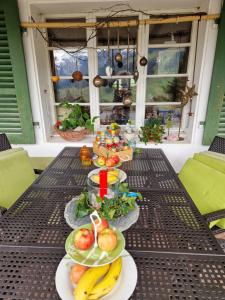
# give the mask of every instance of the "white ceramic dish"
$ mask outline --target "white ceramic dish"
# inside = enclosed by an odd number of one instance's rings
[[[120,182],[124,182],[127,178],[127,174],[122,170],[115,168],[112,169],[117,169],[119,172],[119,178]],[[90,172],[89,172],[88,176],[90,179],[92,175],[98,174],[100,170],[108,169],[104,167],[102,168],[95,169]]]
[[[101,298],[103,300],[125,300],[129,299],[133,292],[136,286],[137,280],[137,268],[135,263],[131,255],[125,250],[122,253],[122,269],[119,280],[117,282],[113,290],[107,295]],[[71,266],[74,264],[73,260],[69,258],[66,254],[59,264],[56,272],[55,281],[56,288],[59,295],[62,300],[74,300],[73,292],[74,288],[70,281],[69,276]]]

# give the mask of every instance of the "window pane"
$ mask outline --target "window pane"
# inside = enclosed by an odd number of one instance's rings
[[[84,80],[77,82],[78,81],[68,80],[59,80],[54,86],[56,102],[61,102],[65,101],[79,103],[85,103],[89,102],[89,80]]]
[[[183,90],[186,84],[187,78],[173,78],[169,77],[171,78],[147,78],[146,97],[146,102],[153,102],[151,101],[160,102],[179,102],[180,100],[180,91],[178,90]]]
[[[53,70],[52,74],[56,74],[59,76],[71,76],[73,72],[77,70],[81,71],[84,76],[88,76],[88,53],[87,48],[83,50],[79,51],[79,53],[72,56],[64,51],[62,50],[53,50],[52,65]],[[68,49],[68,51],[72,52],[78,50],[74,48],[75,49]]]
[[[135,68],[136,64],[136,50],[134,49],[129,49],[128,58],[127,55],[127,49],[120,49],[120,51],[117,49],[113,49],[109,50],[110,54],[108,58],[108,50],[106,49],[101,49],[103,50],[98,50],[98,69],[99,75],[103,76],[107,76],[105,70],[108,65],[112,67],[113,71],[113,75],[125,75],[132,74]],[[115,55],[119,52],[120,52],[122,56],[122,60],[123,66],[119,68],[117,63],[115,60]],[[126,67],[129,66],[129,68]]]
[[[48,34],[49,46],[56,46],[58,45],[66,47],[82,46],[86,45],[86,29],[84,28],[49,28],[48,30]],[[46,21],[49,22],[77,22],[77,23],[81,22],[85,22],[85,18],[80,18],[78,19],[50,19]]]
[[[173,41],[179,43],[183,43],[190,42],[191,30],[192,23],[190,22],[181,22],[183,23],[173,24],[174,23],[168,24],[160,24],[150,25],[149,30],[149,44],[156,44],[165,43]]]
[[[102,86],[99,90],[100,99],[100,103],[121,102],[123,101],[123,97],[128,93],[131,94],[132,101],[135,102],[136,100],[136,84],[134,80],[135,79],[129,79],[126,78],[122,79],[108,80],[108,85],[105,87]]]
[[[108,44],[108,29],[106,28],[101,28],[97,30],[97,45],[100,46],[104,46]],[[128,31],[127,27],[120,27],[119,30],[119,44],[122,45],[127,45],[128,43]],[[109,42],[110,45],[118,45],[117,36],[118,38],[118,29],[115,27],[109,29],[109,33],[110,37]],[[137,27],[131,26],[133,27],[129,27],[129,44],[135,45],[136,44],[137,32]],[[131,20],[138,19],[138,17],[133,16],[131,17],[121,17],[115,18],[117,17],[111,18],[107,18],[107,21],[126,21]],[[97,18],[97,22],[101,24],[105,24],[105,18]]]
[[[187,66],[189,49],[188,47],[186,48],[158,48],[154,49],[152,48],[148,49],[148,74],[150,75],[165,74],[171,74],[186,73],[187,71]]]
[[[107,125],[113,122],[115,122],[121,125],[123,125],[127,124],[128,120],[133,120],[131,121],[135,122],[135,106],[128,107],[120,106],[100,106],[100,117],[101,125]]]
[[[145,121],[146,120],[152,117],[160,116],[162,117],[162,121],[165,126],[166,122],[166,121],[169,116],[171,116],[172,126],[171,128],[178,128],[179,126],[179,125],[181,114],[180,108],[173,105],[164,106],[154,106],[146,105],[145,117]]]

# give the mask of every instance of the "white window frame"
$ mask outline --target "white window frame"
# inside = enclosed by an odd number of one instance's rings
[[[145,113],[146,105],[159,106],[173,105],[176,106],[180,104],[180,102],[146,102],[146,90],[147,78],[183,77],[187,77],[189,86],[191,86],[193,81],[193,77],[195,58],[197,31],[197,21],[193,21],[192,24],[191,38],[189,43],[163,44],[148,45],[149,33],[149,25],[138,25],[138,42],[137,61],[139,62],[141,56],[148,57],[148,49],[151,48],[189,47],[189,53],[187,69],[187,73],[183,74],[174,74],[152,75],[147,75],[147,67],[142,67],[138,62],[137,67],[139,74],[139,78],[136,85],[136,102],[131,105],[136,106],[135,119],[135,125],[137,129],[144,125]],[[88,42],[88,69],[88,76],[84,76],[84,79],[89,78],[89,103],[77,103],[83,106],[90,106],[90,111],[91,117],[100,116],[100,106],[112,106],[121,105],[121,103],[106,103],[100,102],[99,92],[99,88],[96,88],[93,84],[93,79],[98,73],[98,57],[96,49],[97,47],[97,38],[95,37]],[[96,22],[97,17],[103,17],[108,14],[104,12],[103,13],[96,15],[92,13],[85,16],[83,14],[61,15],[46,15],[44,19],[67,18],[86,18],[86,22]],[[50,96],[54,98],[50,102],[54,104],[55,109],[51,109],[51,115],[52,123],[55,123],[56,119],[56,114],[53,112],[60,103],[55,102],[53,85],[50,81]],[[188,104],[184,109],[182,121],[182,129],[191,129],[188,122],[189,118],[187,113],[189,108]],[[146,15],[139,13],[126,13],[126,16],[138,16],[139,20],[146,19]],[[131,74],[126,76],[100,76],[105,79],[118,78],[132,78]],[[97,119],[95,123],[95,130],[105,125],[100,125],[100,119]],[[87,28],[86,31],[86,37],[88,38],[92,31],[91,29]],[[61,79],[70,79],[73,77],[67,76],[60,76]],[[106,49],[107,45],[105,46],[98,46],[99,49]],[[54,47],[47,47],[48,52],[54,49]],[[119,47],[115,45],[109,47],[115,49]],[[136,45],[130,45],[129,48],[136,48]],[[124,15],[118,13],[118,17],[124,17]],[[126,48],[126,45],[121,45],[121,48]],[[56,46],[55,49],[59,49]]]

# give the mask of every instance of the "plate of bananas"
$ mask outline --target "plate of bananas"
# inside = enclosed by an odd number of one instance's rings
[[[118,258],[113,262],[107,265],[87,268],[86,266],[75,264],[74,261],[66,254],[59,264],[56,272],[55,281],[57,292],[62,300],[85,300],[90,299],[115,300],[126,300],[130,298],[136,286],[137,280],[137,267],[131,255],[125,250],[124,250],[119,258]]]

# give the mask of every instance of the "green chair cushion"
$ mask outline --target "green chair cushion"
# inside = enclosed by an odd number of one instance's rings
[[[0,155],[0,205],[8,209],[19,197],[32,183],[35,179],[35,175],[28,156],[27,152],[20,148],[12,149],[1,152]]]
[[[195,159],[188,159],[179,174],[180,179],[187,191],[196,205],[199,211],[203,214],[214,212],[221,209],[225,209],[225,174],[217,170],[212,168],[205,164]],[[210,227],[216,225],[222,228],[225,228],[225,219],[220,219],[210,223]]]
[[[52,162],[54,158],[52,157],[30,157],[31,164],[34,169],[43,170]]]
[[[225,174],[225,155],[218,155],[218,153],[211,152],[207,151],[208,152],[202,152],[194,154],[194,159],[197,160],[210,167]]]

